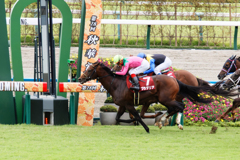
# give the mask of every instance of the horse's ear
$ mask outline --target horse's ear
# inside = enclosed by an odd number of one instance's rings
[[[236,58],[236,54],[233,58],[234,60]]]
[[[233,54],[229,59],[233,60],[234,58],[235,60],[236,55],[234,56]]]

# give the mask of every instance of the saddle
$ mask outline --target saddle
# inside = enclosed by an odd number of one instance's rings
[[[134,105],[135,105],[139,104],[140,92],[144,91],[153,90],[155,89],[155,85],[153,80],[151,76],[147,76],[145,75],[141,76],[137,76],[137,77],[139,81],[140,90],[134,90],[130,89],[133,85],[134,82],[133,82],[132,78],[128,75],[126,79],[127,85],[127,86],[134,94],[135,99],[134,101]]]
[[[161,71],[162,74],[167,75],[176,79],[176,77],[173,71],[170,70],[170,68],[166,68],[166,69]],[[147,75],[149,76],[151,76],[155,75],[154,72],[152,72]]]
[[[140,90],[139,91],[130,89],[132,87],[134,82],[133,81],[131,77],[131,76],[128,75],[126,79],[127,85],[127,86],[134,94],[135,99],[134,101],[134,105],[135,105],[139,104],[140,92],[145,91],[153,90],[155,89],[155,85],[153,80],[151,76],[153,75],[153,72],[147,75],[145,75],[137,76],[137,77],[139,81]],[[163,74],[171,77],[172,77],[176,79],[176,77],[173,71],[170,70],[170,68],[168,68],[160,72]]]
[[[155,85],[153,80],[151,76],[147,76],[146,75],[142,76],[137,76],[138,80],[139,80],[139,84],[140,88],[139,92],[151,90],[154,90],[155,89]],[[128,75],[126,79],[127,85],[130,90],[130,87],[132,87],[134,82],[133,82],[132,78]],[[132,92],[134,91],[132,90],[131,90]]]

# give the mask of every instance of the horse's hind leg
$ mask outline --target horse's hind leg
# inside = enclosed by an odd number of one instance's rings
[[[165,112],[154,125],[159,127],[160,130],[162,128],[162,124],[161,119],[168,113],[166,112]],[[165,120],[166,122],[166,119]]]
[[[179,129],[183,130],[183,126],[180,124],[180,120],[183,112],[184,106],[184,104],[180,102],[174,101],[169,101],[171,102],[167,102],[166,105],[167,106],[171,106],[169,107],[176,109],[170,113],[166,118],[166,119],[171,116],[175,114],[175,113],[180,112],[180,114],[178,113],[177,117],[176,118],[176,123]]]

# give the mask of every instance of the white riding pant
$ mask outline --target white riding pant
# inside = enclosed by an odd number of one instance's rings
[[[164,62],[159,65],[155,67],[154,72],[156,75],[163,70],[171,66],[172,64],[172,60],[171,62],[170,58],[166,57]]]
[[[135,68],[130,69],[129,72],[130,75],[135,74],[137,75],[138,74],[142,73],[150,68],[150,66],[149,62],[145,59],[143,59],[143,62],[142,60],[141,65]]]

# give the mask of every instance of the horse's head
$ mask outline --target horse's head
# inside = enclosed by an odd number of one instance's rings
[[[240,70],[237,70],[226,82],[222,85],[223,89],[228,90],[230,90],[238,84],[240,80]]]
[[[97,74],[96,72],[97,68],[100,63],[100,61],[99,63],[98,61],[94,63],[89,66],[88,67],[78,79],[78,81],[82,84],[90,80],[92,80],[97,78]]]
[[[230,58],[229,57],[225,63],[224,63],[223,67],[218,75],[218,79],[221,80],[225,77],[227,76],[227,74],[231,73],[237,70],[235,69],[237,68],[235,62],[236,55],[232,55]]]

